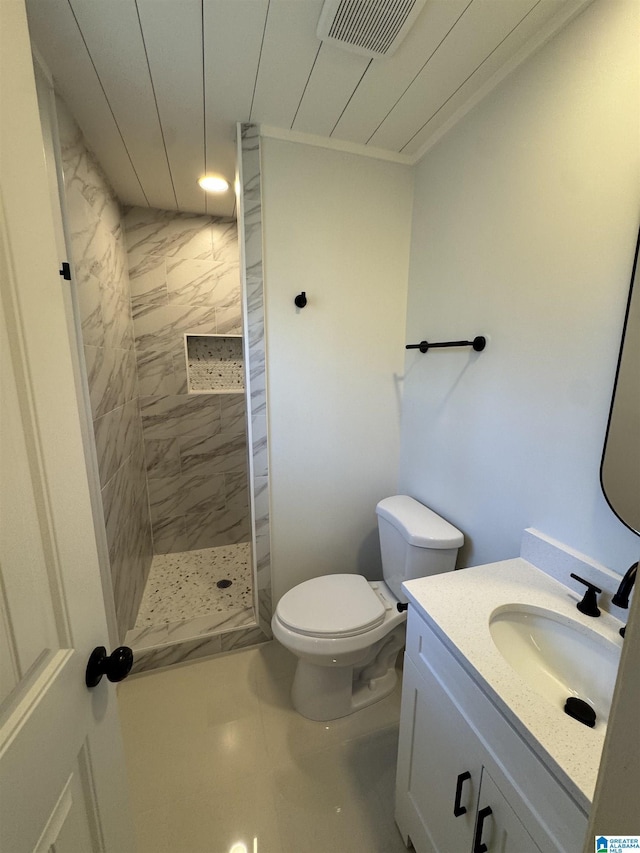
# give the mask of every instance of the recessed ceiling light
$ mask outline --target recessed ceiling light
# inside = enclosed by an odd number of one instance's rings
[[[198,182],[201,188],[208,192],[214,192],[218,193],[225,192],[229,189],[229,183],[224,178],[217,176],[204,176],[198,180]]]

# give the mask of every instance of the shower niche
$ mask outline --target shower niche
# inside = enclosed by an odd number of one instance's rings
[[[244,361],[242,336],[231,334],[210,334],[202,335],[186,334],[185,339],[185,353],[187,369],[188,394],[244,394]]]

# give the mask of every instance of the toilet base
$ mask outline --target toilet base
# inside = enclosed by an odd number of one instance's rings
[[[405,625],[398,626],[386,637],[374,645],[363,662],[357,665],[337,666],[318,665],[302,659],[298,661],[291,693],[293,706],[304,717],[317,721],[326,721],[343,717],[381,700],[392,692],[397,682],[395,664],[397,656],[405,641]]]

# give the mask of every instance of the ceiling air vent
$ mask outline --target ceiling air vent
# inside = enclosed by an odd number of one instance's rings
[[[391,56],[404,38],[427,0],[325,0],[316,31],[319,39],[349,51],[375,58]]]

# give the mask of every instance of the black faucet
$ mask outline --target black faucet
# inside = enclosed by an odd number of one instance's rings
[[[629,604],[629,597],[635,581],[638,567],[638,561],[628,569],[623,578],[616,593],[614,595],[611,600],[613,604],[622,608],[628,608]]]
[[[614,605],[622,608],[627,609],[629,605],[629,598],[636,579],[638,565],[638,561],[630,566],[619,585],[618,589],[611,600]],[[620,633],[624,638],[626,626],[620,629]]]
[[[597,604],[597,594],[601,594],[602,590],[574,573],[571,573],[571,577],[579,581],[587,587],[583,598],[576,606],[579,611],[588,616],[593,617],[599,617],[601,612]]]

